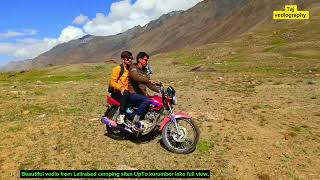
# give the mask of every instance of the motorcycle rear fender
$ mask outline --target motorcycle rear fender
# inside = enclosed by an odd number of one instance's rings
[[[191,116],[185,113],[179,112],[181,113],[175,113],[175,119],[178,120],[184,118],[189,119],[193,118]],[[166,117],[165,117],[162,123],[161,122],[160,129],[159,128],[160,132],[164,127],[166,124],[170,122],[170,117],[168,116]]]
[[[120,105],[120,103],[116,100],[107,95],[106,94],[105,98],[107,101],[109,105],[121,106]]]

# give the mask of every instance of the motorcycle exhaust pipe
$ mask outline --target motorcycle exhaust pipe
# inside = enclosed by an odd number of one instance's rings
[[[112,120],[107,118],[108,117],[102,117],[101,120],[101,122],[109,126],[110,127],[117,127],[117,123],[116,122]]]

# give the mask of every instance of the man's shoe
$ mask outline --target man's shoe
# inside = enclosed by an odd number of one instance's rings
[[[142,124],[139,122],[138,122],[133,125],[135,126],[132,126],[133,130],[137,131],[138,132],[143,132],[144,128]]]
[[[122,114],[118,116],[117,119],[117,124],[124,124],[125,115],[122,115]]]

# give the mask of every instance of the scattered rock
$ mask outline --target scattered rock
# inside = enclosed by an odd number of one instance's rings
[[[214,72],[215,70],[213,68],[209,67],[203,67],[202,65],[198,65],[200,66],[197,66],[191,69],[191,72]]]
[[[200,66],[199,66],[192,68],[191,71],[196,71],[202,67]]]
[[[253,137],[248,136],[247,139],[248,140],[253,140]]]
[[[211,120],[215,120],[217,118],[213,115],[208,113],[207,116],[208,119]]]
[[[35,82],[38,84],[42,84],[43,82],[39,80]]]
[[[52,149],[56,151],[58,149],[57,145],[52,146]]]
[[[314,81],[308,81],[307,84],[312,85],[316,84],[316,82]]]
[[[219,80],[223,80],[225,78],[221,77],[218,77]]]
[[[215,161],[220,167],[227,168],[228,167],[229,161],[227,160],[222,159],[218,159]]]
[[[201,163],[197,160],[196,160],[194,165],[195,165],[196,168],[200,168],[201,167]]]
[[[174,61],[173,60],[172,64],[175,65],[181,64],[181,63]]]
[[[224,121],[232,121],[232,115],[230,114],[225,114],[224,117]]]
[[[284,139],[286,140],[290,140],[294,137],[298,135],[297,134],[293,132],[288,132],[290,133],[284,133]]]
[[[259,180],[271,180],[270,176],[266,174],[259,174],[258,176]]]
[[[9,92],[15,95],[18,95],[19,93],[19,91],[11,91]]]
[[[281,145],[279,141],[276,141],[274,145],[276,146],[274,147],[281,148]]]
[[[29,71],[26,70],[22,70],[18,73],[22,73],[20,74],[25,73]]]
[[[46,117],[46,114],[44,114],[40,115],[37,117],[42,118]]]
[[[23,111],[22,114],[25,115],[29,114],[31,112],[27,110],[25,111]]]
[[[99,118],[91,118],[93,119],[89,119],[89,121],[97,121],[101,119]]]

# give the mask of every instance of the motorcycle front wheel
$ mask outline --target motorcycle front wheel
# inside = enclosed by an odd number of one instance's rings
[[[164,144],[169,151],[180,154],[187,154],[193,152],[196,148],[197,144],[199,140],[200,132],[198,128],[192,119],[182,118],[183,119],[178,119],[177,122],[178,130],[173,122],[168,122],[170,123],[166,124],[162,131],[162,139]]]

